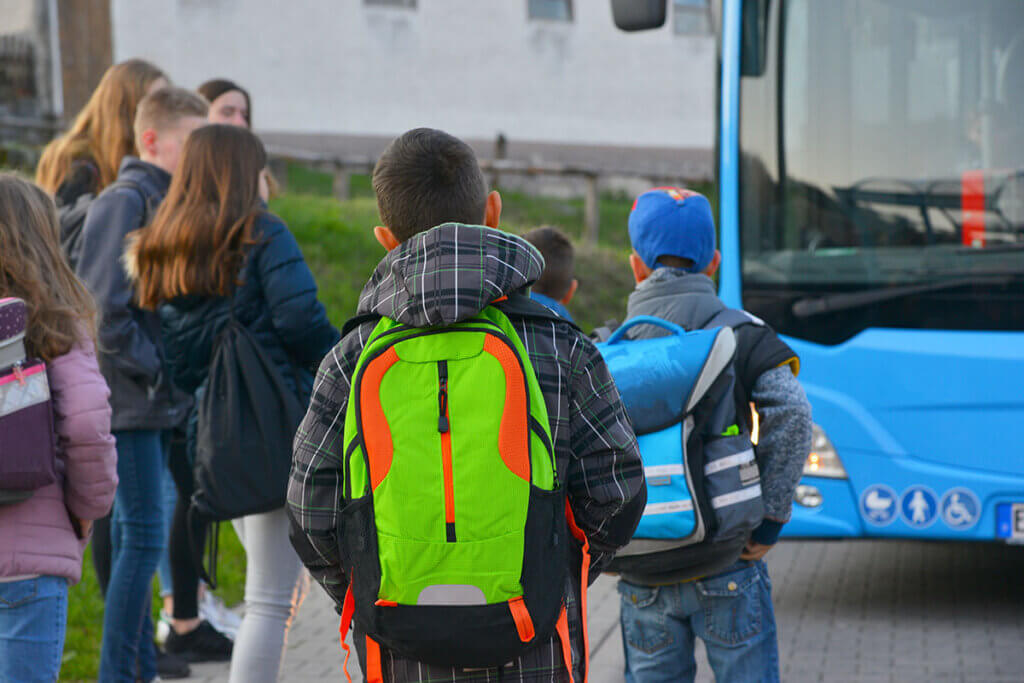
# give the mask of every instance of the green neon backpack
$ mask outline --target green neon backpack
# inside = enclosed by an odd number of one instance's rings
[[[562,627],[567,555],[564,491],[559,486],[546,404],[525,348],[505,313],[490,305],[475,318],[444,327],[415,328],[381,317],[357,361],[345,419],[344,496],[338,543],[350,583],[342,616],[343,637],[352,616],[370,640],[418,661],[450,666],[485,667],[504,665]]]

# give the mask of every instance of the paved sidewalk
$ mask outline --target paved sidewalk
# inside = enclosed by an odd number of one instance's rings
[[[788,683],[898,683],[953,682],[1006,683],[1024,681],[1024,548],[974,544],[872,542],[782,542],[768,557],[778,621],[782,680]],[[343,654],[337,639],[337,616],[321,588],[313,586],[291,632],[282,682],[342,682],[341,665]],[[613,578],[601,577],[590,592],[591,683],[622,683],[622,647],[618,625],[618,599]],[[194,681],[226,681],[227,665],[196,665]],[[701,649],[698,654],[699,682],[713,681]],[[355,681],[362,681],[356,661],[349,666]]]

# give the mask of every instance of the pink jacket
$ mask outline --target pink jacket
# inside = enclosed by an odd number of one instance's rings
[[[111,410],[108,402],[109,390],[99,371],[93,343],[86,339],[48,365],[48,376],[54,408],[55,429],[58,439],[58,482],[36,491],[30,499],[14,505],[0,506],[0,576],[41,575],[64,576],[73,584],[80,580],[83,553],[88,540],[77,539],[68,512],[81,519],[94,520],[105,515],[111,507],[117,483],[115,443],[110,433]]]

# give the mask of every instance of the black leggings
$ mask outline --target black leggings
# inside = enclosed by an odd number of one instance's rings
[[[110,578],[112,562],[111,525],[111,512],[94,522],[91,541],[92,557],[95,570],[102,596],[105,598]]]
[[[176,619],[193,619],[198,617],[198,602],[199,570],[190,545],[188,511],[190,499],[194,491],[193,473],[184,448],[184,440],[173,439],[169,466],[178,491],[178,497],[173,518],[169,541],[169,555],[172,577],[174,603],[172,616]],[[192,530],[198,548],[204,548],[206,533],[206,523],[197,516],[193,521]]]

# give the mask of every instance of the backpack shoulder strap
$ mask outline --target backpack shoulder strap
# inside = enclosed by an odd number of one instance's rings
[[[725,308],[714,315],[700,327],[703,329],[707,329],[715,327],[729,327],[734,329],[746,325],[754,325],[765,326],[764,321],[757,317],[745,311],[736,309]]]
[[[538,320],[548,320],[566,324],[580,332],[580,329],[576,324],[560,316],[543,305],[533,300],[527,295],[517,292],[491,304],[507,315]],[[343,338],[360,326],[366,323],[379,321],[383,316],[373,312],[355,315],[344,324],[341,334]]]
[[[534,300],[522,291],[508,294],[505,298],[491,304],[507,315],[536,320],[547,320],[565,324],[582,333],[581,329],[575,323],[564,318],[542,304]]]
[[[358,314],[349,319],[344,325],[341,332],[342,340],[350,333],[362,325],[371,322],[375,323],[383,317],[379,314],[375,313],[366,313],[362,314]]]
[[[125,178],[115,180],[106,188],[123,188],[130,189],[136,193],[142,203],[143,209],[143,224],[149,224],[152,212],[149,199],[146,194],[140,183],[134,180]]]

